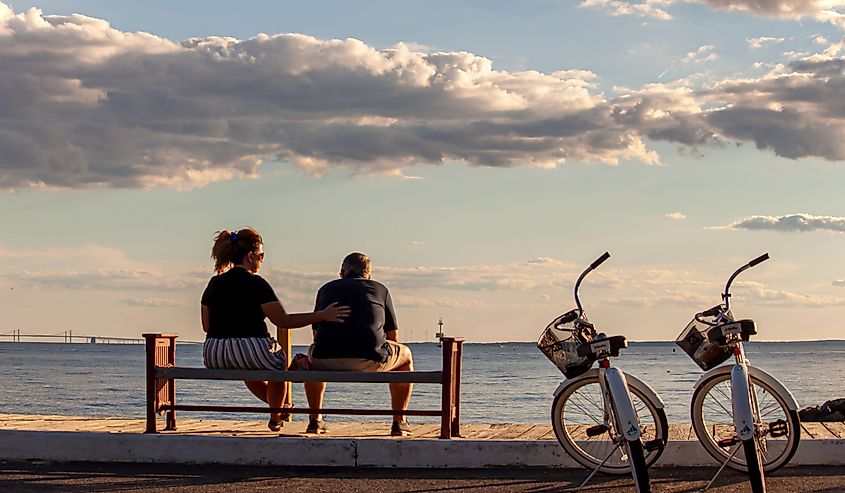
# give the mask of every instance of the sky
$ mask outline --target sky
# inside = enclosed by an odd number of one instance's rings
[[[734,315],[757,320],[759,340],[844,339],[845,310],[845,0],[537,0],[240,2],[198,1],[0,1],[0,332],[138,337],[143,332],[177,332],[183,340],[202,340],[198,300],[214,269],[209,253],[215,231],[252,226],[264,236],[266,257],[262,271],[289,312],[310,311],[318,287],[336,276],[343,256],[361,250],[373,259],[373,276],[391,289],[403,341],[431,341],[441,317],[446,333],[476,342],[535,341],[550,320],[573,307],[572,287],[580,271],[606,250],[612,257],[584,281],[580,295],[590,320],[603,331],[637,340],[674,340],[696,312],[717,304],[728,275],[765,251],[772,259],[739,276],[731,292]],[[294,330],[294,343],[308,343],[310,330]]]

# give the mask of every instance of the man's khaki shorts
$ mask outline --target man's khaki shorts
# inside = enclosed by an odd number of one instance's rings
[[[403,344],[388,340],[387,342],[390,346],[390,354],[385,362],[379,362],[361,358],[325,358],[321,359],[311,357],[311,353],[313,349],[313,344],[309,349],[308,354],[312,365],[312,369],[316,370],[333,371],[363,371],[378,372],[393,371],[407,363],[409,371],[413,371],[413,361],[411,352],[409,347]]]

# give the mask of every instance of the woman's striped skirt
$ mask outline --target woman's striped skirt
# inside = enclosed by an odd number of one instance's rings
[[[207,368],[226,369],[253,369],[286,370],[286,353],[273,338],[267,337],[265,338],[229,338],[221,339],[209,338],[205,341],[203,351],[204,364]]]

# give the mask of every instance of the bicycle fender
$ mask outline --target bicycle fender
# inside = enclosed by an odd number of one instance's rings
[[[630,374],[624,373],[630,387],[635,387],[649,400],[659,409],[664,409],[665,405],[662,399],[650,385]],[[555,397],[563,391],[567,387],[580,379],[587,378],[596,378],[599,374],[599,369],[594,368],[573,379],[565,380],[561,382],[553,393]]]
[[[799,409],[799,404],[790,391],[774,377],[759,368],[753,367],[748,367],[750,375],[762,381],[768,385],[780,395],[784,398],[786,406],[789,410],[796,411]],[[729,374],[735,365],[723,365],[710,370],[699,378],[693,387],[693,391],[697,390],[703,383],[706,380],[715,375],[722,374]]]
[[[628,390],[628,385],[624,373],[615,368],[609,368],[605,370],[605,379],[614,404],[614,408],[617,416],[618,428],[629,442],[639,439],[641,435],[640,424],[632,403]]]
[[[755,433],[754,418],[751,406],[749,390],[749,375],[747,366],[741,365],[735,365],[731,370],[731,381],[732,403],[734,423],[737,434],[741,440],[749,440],[753,438]]]

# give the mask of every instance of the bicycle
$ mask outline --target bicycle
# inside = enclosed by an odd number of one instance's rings
[[[555,318],[546,328],[537,344],[539,349],[563,372],[566,378],[555,390],[551,413],[551,419],[555,435],[563,448],[576,462],[593,471],[580,486],[579,491],[599,471],[611,474],[631,473],[638,492],[650,492],[647,468],[655,462],[663,452],[668,439],[668,424],[662,399],[648,384],[611,366],[609,358],[619,356],[620,350],[629,347],[624,336],[608,336],[597,332],[595,326],[588,321],[579,298],[579,287],[584,277],[610,257],[607,251],[578,276],[574,290],[574,295],[577,308]],[[597,360],[598,368],[590,369]]]
[[[754,493],[765,493],[765,474],[773,472],[787,464],[797,450],[800,439],[800,427],[797,402],[787,388],[771,375],[751,366],[742,345],[757,333],[756,324],[750,319],[736,320],[730,309],[730,285],[740,273],[770,258],[767,253],[738,268],[729,278],[722,296],[722,303],[706,311],[697,313],[676,341],[706,373],[695,383],[691,404],[692,425],[698,439],[708,453],[723,465],[703,491],[709,488],[726,466],[747,473]],[[736,359],[734,365],[719,366],[732,356]]]

